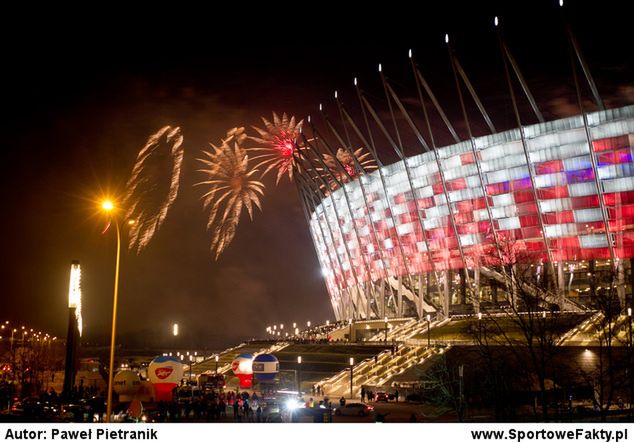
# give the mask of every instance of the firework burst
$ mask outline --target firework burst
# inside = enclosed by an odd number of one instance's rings
[[[363,148],[359,148],[352,152],[354,157],[349,151],[339,148],[334,156],[329,154],[323,154],[323,162],[326,166],[328,170],[323,167],[316,167],[316,169],[328,183],[332,191],[337,187],[337,182],[344,183],[350,181],[350,178],[354,179],[359,175],[374,169],[377,167],[369,152],[364,152]],[[361,166],[362,171],[358,169],[357,164]]]
[[[183,138],[179,127],[165,126],[149,137],[145,145],[139,152],[129,180],[126,187],[127,191],[123,203],[127,210],[125,219],[134,221],[130,228],[129,235],[129,249],[135,249],[138,254],[150,241],[165,219],[170,208],[178,194],[179,184],[183,154],[182,144]]]
[[[212,232],[211,249],[217,259],[234,238],[242,211],[245,207],[251,220],[254,205],[261,209],[260,198],[263,194],[264,184],[252,178],[257,173],[258,169],[248,169],[249,158],[245,150],[239,146],[238,141],[244,132],[244,128],[236,128],[228,132],[228,136],[219,147],[211,144],[213,151],[204,151],[205,157],[198,159],[206,166],[199,170],[206,174],[207,179],[197,184],[207,186],[207,191],[202,197],[205,208],[210,210],[207,227]],[[228,144],[229,140],[233,141],[233,147]]]
[[[295,150],[302,148],[296,143],[301,130],[303,119],[296,123],[294,115],[289,119],[284,112],[281,119],[277,114],[273,112],[273,123],[262,117],[265,129],[263,129],[253,126],[253,128],[260,136],[248,138],[266,147],[259,147],[248,149],[259,153],[252,158],[256,163],[255,168],[263,169],[261,177],[264,177],[270,170],[277,169],[276,185],[283,175],[287,174],[291,181],[293,177],[293,169],[296,164]]]

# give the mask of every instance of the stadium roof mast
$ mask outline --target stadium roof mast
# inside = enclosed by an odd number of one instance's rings
[[[471,266],[466,262],[460,241],[456,224],[454,210],[451,204],[447,188],[444,171],[440,157],[435,144],[435,140],[429,118],[420,86],[421,83],[432,100],[438,112],[457,142],[461,142],[460,141],[436,99],[424,78],[418,69],[414,60],[411,48],[408,53],[415,78],[420,103],[423,111],[431,142],[431,151],[433,152],[445,199],[446,199],[449,216],[453,231],[457,241],[464,267],[467,269]],[[401,104],[399,107],[402,113],[405,115],[409,125],[414,132],[419,142],[425,147],[427,144],[421,132],[417,127],[405,109]],[[400,103],[397,96],[390,87],[396,102]]]
[[[385,78],[382,71],[382,66],[380,63],[378,68],[386,95],[392,121],[393,121],[397,137],[397,141],[395,141],[381,120],[376,111],[360,89],[357,86],[358,96],[365,116],[365,109],[369,112],[372,118],[381,131],[391,147],[403,163],[408,180],[408,184],[413,196],[415,194],[411,178],[411,174],[403,148],[398,129],[391,102],[387,93]],[[453,221],[453,217],[450,217],[454,226],[454,230],[456,237],[457,244],[462,262],[465,263],[464,256],[457,232]],[[422,231],[425,229],[419,210],[417,210],[417,215]],[[445,305],[444,314],[448,316],[448,309]],[[388,196],[387,188],[384,184],[384,193]],[[399,246],[402,247],[399,241]],[[450,262],[448,267],[451,267]]]
[[[389,83],[382,71],[381,78],[387,101],[389,105],[391,117],[394,122],[395,129],[398,135],[398,129],[396,124],[396,120],[391,103],[392,98],[421,145],[425,151],[432,151],[411,117],[403,105],[401,101]],[[469,276],[467,270],[469,266],[466,261],[456,224],[452,206],[449,197],[442,167],[436,151],[434,150],[444,195],[446,199],[449,212],[453,232],[456,239],[458,248],[463,265],[466,279],[469,281]],[[408,181],[413,194],[415,194],[408,165],[406,160],[404,160],[405,169],[408,177]],[[424,232],[424,225],[420,214],[420,210],[416,210],[421,226]],[[399,148],[404,152],[399,135]]]
[[[383,87],[386,100],[387,101],[395,132],[398,144],[398,149],[405,158],[403,162],[408,184],[416,205],[416,214],[426,246],[428,256],[431,262],[432,268],[435,272],[436,267],[431,255],[431,250],[426,235],[426,231],[421,213],[416,196],[412,179],[412,174],[406,156],[392,105],[391,95],[403,115],[412,129],[416,129],[416,127],[408,113],[388,82],[380,63],[379,66],[379,72]],[[454,235],[457,242],[459,254],[465,268],[464,270],[467,281],[469,280],[466,264],[462,247],[460,243],[457,229],[451,216]],[[415,132],[422,146],[424,151],[431,151],[421,134],[416,130]],[[445,299],[448,295],[446,293],[441,296],[440,281],[436,273],[436,279],[438,283],[438,290],[441,299]],[[444,315],[449,316],[448,306],[444,306]],[[397,146],[391,141],[392,147],[396,150]],[[447,198],[447,204],[449,209],[449,201]],[[373,116],[377,113],[372,110]],[[370,106],[368,101],[366,100],[367,105]],[[423,316],[423,312],[421,312],[421,317]],[[447,273],[444,277],[447,278]]]
[[[406,255],[399,240],[397,238],[397,243],[403,264],[407,274],[410,275],[409,267]],[[312,130],[317,136],[316,138],[321,140],[331,153],[334,151],[329,147],[325,137],[321,137],[318,135],[319,133],[313,124],[309,122]],[[386,202],[390,208],[390,216],[394,225],[397,225],[392,212],[393,211],[386,191],[382,192],[386,195]],[[341,187],[345,197],[348,202],[348,206],[351,213],[348,196],[345,186],[337,180],[339,187]],[[329,121],[323,110],[323,106],[320,106],[320,112],[325,120]],[[343,166],[336,160],[337,162],[345,172],[347,176],[351,178]],[[366,199],[364,202],[368,210],[368,218],[369,216],[369,207]],[[322,167],[327,167],[323,161],[323,160],[320,156],[319,159],[322,163]],[[356,230],[356,226],[353,225],[352,227],[355,231],[358,238],[358,233]],[[372,224],[372,220],[370,218],[368,223]],[[398,308],[400,311],[401,307],[400,301]],[[332,130],[334,129],[330,123],[329,124]],[[362,183],[360,183],[360,187],[362,187]],[[355,158],[354,154],[351,155]],[[383,183],[384,190],[385,187]],[[386,277],[390,275],[386,275]],[[382,179],[382,172],[381,177]]]
[[[545,122],[545,121],[541,112],[516,62],[514,57],[505,42],[502,35],[499,18],[496,16],[494,19],[494,23],[502,56],[504,62],[505,72],[507,78],[507,82],[511,82],[508,68],[508,64],[510,64],[520,84],[522,89],[528,100],[540,124]],[[512,88],[510,85],[510,90],[516,113],[518,112],[515,105],[516,101]]]
[[[431,269],[436,275],[437,286],[439,296],[442,296],[442,291],[440,287],[440,281],[437,274],[436,265],[431,255],[431,250],[429,246],[429,243],[422,219],[418,210],[417,211],[422,234],[422,238],[426,248],[425,253]],[[347,114],[337,94],[335,94],[335,99],[338,107],[342,125],[344,127],[347,140],[347,144],[342,141],[340,136],[338,137],[342,142],[348,152],[352,157],[357,165],[361,167],[353,151],[351,142],[344,117],[344,113]],[[362,191],[368,213],[370,212],[362,180],[360,182],[360,187]],[[421,316],[424,314],[422,304],[420,301],[417,308],[419,308]],[[336,129],[330,124],[331,130],[338,136]],[[370,224],[374,231],[374,223],[370,220]],[[354,82],[355,86],[357,86],[357,80],[355,77]],[[411,183],[410,179],[410,186],[413,192],[413,187]],[[419,293],[421,300],[423,296]],[[375,159],[378,165],[378,159]]]
[[[308,210],[312,208],[313,214],[315,210],[314,205],[310,203],[311,199],[307,191],[300,183],[301,178],[301,173],[297,173],[295,181],[296,186],[300,199],[303,204],[301,204],[306,221],[309,227],[311,224],[311,219]],[[338,319],[341,315],[339,308],[341,303],[336,302],[334,295],[327,284],[329,294],[335,315]],[[322,260],[321,254],[319,252],[320,249],[315,235],[310,235],[314,244],[316,253],[322,269],[328,268]],[[333,275],[333,279],[338,288],[338,293],[344,292],[345,290],[340,279],[335,275]],[[326,253],[326,255],[331,264],[330,269],[336,269],[330,253]],[[325,236],[321,223],[317,222],[322,238],[325,238]],[[322,275],[326,278],[326,282],[328,282],[325,274]],[[295,172],[299,172],[298,167]],[[292,167],[296,167],[295,163]]]
[[[362,287],[359,278],[354,269],[355,268],[351,252],[340,224],[338,220],[342,219],[339,213],[336,202],[333,198],[332,201],[332,206],[337,218],[336,226],[339,231],[339,235],[343,243],[356,287]],[[343,187],[341,183],[330,169],[323,162],[320,150],[317,145],[310,142],[306,136],[302,133],[303,140],[310,149],[306,149],[307,152],[315,152],[315,157],[321,161],[322,168],[330,174],[332,179],[336,182],[339,187]],[[315,176],[318,180],[310,179],[309,186],[312,182],[312,190],[318,192],[322,195],[322,199],[326,199],[327,195],[321,189],[319,185],[315,186],[316,182],[321,182],[324,189],[328,189],[328,183],[322,175],[315,171]],[[348,318],[354,317],[352,297],[352,293],[350,289],[348,290],[349,300],[349,313]],[[300,149],[296,149],[297,153],[302,157],[310,164],[312,163]],[[363,262],[369,274],[369,268],[364,259]],[[348,209],[352,217],[352,212],[348,203]],[[312,170],[311,166],[306,168],[307,171]],[[347,201],[347,195],[344,191],[345,197]],[[336,244],[333,239],[333,246]],[[309,121],[311,125],[313,124]],[[358,236],[357,241],[358,244]]]
[[[390,212],[390,216],[392,223],[396,226],[394,215],[394,211],[387,190],[386,180],[383,168],[383,164],[378,154],[373,134],[371,128],[366,109],[374,111],[371,107],[367,108],[365,104],[369,104],[365,98],[363,92],[359,86],[357,79],[355,77],[354,85],[368,135],[369,142],[347,112],[342,108],[346,115],[349,122],[363,143],[367,146],[377,163],[379,176],[385,201]],[[402,259],[403,265],[407,273],[411,278],[411,273],[409,270],[409,264],[400,240],[397,236],[397,243]],[[397,155],[403,160],[405,159],[396,148]],[[375,113],[372,118],[377,119]]]
[[[496,133],[497,131],[483,105],[458,59],[450,43],[448,33],[445,36],[445,42],[447,45],[453,72],[456,79],[462,109],[465,116],[465,122],[467,126],[468,134],[471,140],[473,137],[471,131],[469,120],[466,116],[466,111],[464,105],[462,94],[456,75],[457,72],[462,79],[476,105],[478,108],[491,132],[492,133]]]
[[[478,154],[472,132],[470,123],[457,73],[457,61],[451,45],[448,33],[445,36],[445,42],[447,46],[449,58],[452,68],[453,75],[462,112],[473,156],[476,167],[485,204],[498,256],[504,272],[506,272],[498,235],[488,197],[484,182],[484,178],[480,163],[478,160]],[[472,87],[468,86],[473,98],[479,102]],[[482,107],[481,111],[487,120],[488,116]],[[464,74],[463,80],[467,77]],[[492,132],[495,132],[494,127]]]
[[[445,124],[448,130],[456,143],[460,143],[460,139],[434,94],[426,80],[423,76],[414,60],[411,48],[409,51],[409,56],[414,75],[418,93],[424,116],[430,137],[432,149],[436,150],[435,136],[434,138],[428,114],[423,97],[421,87],[423,87],[433,104],[436,110]]]
[[[599,177],[597,159],[595,155],[591,133],[588,124],[587,115],[584,108],[577,72],[577,68],[573,54],[574,51],[594,97],[596,103],[600,111],[605,110],[603,102],[600,97],[592,76],[578,45],[572,29],[565,16],[563,7],[564,1],[559,0],[561,15],[562,20],[566,29],[569,43],[569,48],[571,67],[579,109],[581,113],[593,170],[594,180],[597,190],[600,208],[604,225],[604,232],[612,261],[615,263],[615,258],[614,245],[611,238],[604,197],[603,187],[599,181]]]
[[[342,189],[343,194],[348,211],[351,217],[354,216],[348,193],[344,185],[332,170],[327,165],[324,160],[323,154],[317,147],[315,155],[317,161],[321,166],[324,171],[327,171],[338,187]],[[320,137],[311,121],[309,124],[315,135],[313,138],[315,147],[321,141],[326,150],[333,156],[335,163],[335,167],[339,169],[352,181],[352,178],[346,169],[339,161],[336,156],[336,152],[330,147],[325,137]],[[366,278],[361,278],[366,288],[368,283],[372,282],[372,274],[366,258],[366,254],[362,252],[360,237],[358,232],[356,226],[352,225],[351,229],[354,231],[354,235],[356,239],[358,250],[366,270]],[[367,290],[366,291],[366,301],[367,299],[366,315],[372,314],[369,310],[369,300]],[[320,111],[323,115],[323,106],[320,106]],[[337,204],[333,198],[333,207]],[[342,240],[346,240],[342,231]],[[328,183],[325,184],[327,189]],[[350,261],[351,266],[354,264]],[[309,153],[312,150],[308,149]],[[368,316],[367,319],[371,318]],[[356,319],[355,317],[350,317]]]
[[[310,195],[318,194],[323,201],[326,197],[318,186],[315,185],[314,177],[309,172],[313,168],[308,167],[304,168],[306,173],[309,173],[309,180],[305,179],[302,173],[297,173],[298,184],[304,192]],[[350,311],[347,313],[340,310],[340,315],[343,317],[348,317],[352,310],[350,289],[346,281],[342,281],[342,284],[345,283],[345,291],[349,298],[349,304]],[[324,213],[324,218],[332,244],[335,245],[335,239],[333,231],[327,216]],[[344,267],[340,257],[336,250],[335,250],[334,254],[339,265],[338,269],[343,269]],[[300,158],[310,163],[298,148],[296,151]],[[317,217],[317,223],[322,233],[322,237],[325,237],[321,223]],[[315,206],[311,204],[313,212],[318,217]],[[356,273],[353,272],[353,276],[357,285],[358,285],[358,281],[356,277]],[[308,141],[302,132],[302,134],[306,144]],[[348,254],[349,252],[346,245],[345,249]],[[340,303],[340,306],[344,306],[346,303]],[[319,178],[323,180],[323,177],[321,177],[317,174]],[[349,253],[347,258],[350,260]],[[351,266],[353,262],[349,261]],[[342,273],[341,277],[345,279]]]
[[[320,113],[331,133],[336,137],[338,142],[346,150],[353,160],[356,172],[365,175],[366,171],[355,154],[347,127],[343,118],[343,109],[336,90],[334,96],[345,133],[346,141],[344,141],[340,134],[332,123],[323,109],[323,107]],[[367,215],[368,224],[371,228],[374,242],[377,246],[377,252],[380,256],[383,267],[383,272],[384,278],[388,277],[387,271],[389,268],[389,260],[385,258],[374,223],[371,218],[370,214],[371,212],[364,184],[360,177],[359,185]],[[349,173],[347,169],[341,163],[334,152],[326,142],[325,144],[330,154],[334,159],[339,170],[340,169],[352,182],[353,178]],[[384,303],[382,298],[381,307],[381,311],[378,317],[384,317],[386,312]],[[316,129],[311,123],[311,128],[315,134],[319,134]],[[346,193],[345,186],[342,186],[344,190]],[[354,223],[352,227],[356,229]],[[377,302],[377,296],[374,301]]]
[[[548,242],[542,211],[540,207],[534,169],[528,151],[527,143],[524,130],[521,119],[507,61],[510,61],[512,57],[506,48],[502,36],[499,20],[497,16],[494,19],[494,24],[496,31],[498,41],[502,55],[504,71],[515,116],[517,126],[520,134],[522,145],[531,182],[531,187],[538,214],[539,225],[542,233],[544,244],[548,258],[551,271],[555,274],[554,262],[551,249]],[[524,84],[523,77],[518,69],[514,68],[515,72],[530,103],[540,122],[543,122],[543,118],[529,90],[527,85]]]
[[[575,54],[590,88],[594,99],[599,110],[603,111],[605,108],[603,101],[600,96],[597,88],[586,61],[581,51],[575,36],[564,12],[564,0],[559,0],[559,4],[561,13],[561,17],[565,27],[570,45]],[[578,96],[580,97],[578,82],[576,78],[576,72],[574,72],[575,78],[575,85],[577,89]],[[574,60],[572,60],[573,64],[573,70],[575,70],[574,64]],[[581,109],[583,113],[583,108],[581,105]]]
[[[376,147],[364,104],[363,92],[359,87],[356,77],[353,82],[357,93],[357,97],[360,104],[363,117],[368,133],[368,139],[366,137],[342,104],[339,103],[341,114],[350,125],[357,136],[368,149],[376,162],[378,166],[378,172],[386,203],[390,211],[392,222],[395,222],[392,212],[392,206],[389,200],[386,190],[384,171],[382,170],[383,163],[377,153]],[[409,267],[399,239],[397,243],[406,270]],[[427,252],[431,260],[430,250],[426,241]],[[438,289],[440,293],[440,287]]]

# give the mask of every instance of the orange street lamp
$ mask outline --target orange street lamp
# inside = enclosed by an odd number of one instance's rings
[[[101,207],[104,212],[112,216],[116,228],[117,246],[114,287],[111,338],[109,368],[108,385],[106,423],[110,422],[110,418],[112,411],[112,394],[113,382],[114,360],[114,356],[116,329],[117,306],[118,300],[118,290],[120,259],[120,253],[121,245],[119,223],[116,216],[111,215],[115,209],[114,203],[109,199],[107,199],[102,202]]]

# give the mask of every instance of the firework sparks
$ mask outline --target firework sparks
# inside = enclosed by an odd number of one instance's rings
[[[212,232],[211,249],[217,259],[234,238],[242,211],[245,207],[251,220],[254,205],[261,209],[260,198],[263,194],[264,184],[253,179],[253,175],[260,170],[248,168],[249,158],[245,149],[241,148],[238,143],[239,136],[244,133],[244,128],[241,132],[234,128],[228,132],[228,137],[219,147],[212,144],[213,152],[204,151],[206,157],[199,159],[206,167],[199,170],[207,175],[207,179],[196,185],[207,185],[208,189],[202,198],[205,207],[210,210],[207,227]],[[228,144],[227,140],[234,140],[234,148]]]
[[[140,150],[126,187],[127,190],[123,205],[127,208],[126,219],[135,221],[131,224],[129,234],[129,249],[135,249],[138,254],[150,241],[165,219],[168,211],[177,196],[178,192],[183,154],[182,144],[183,138],[179,127],[165,126],[149,137],[144,147]]]
[[[264,177],[270,170],[277,169],[276,185],[283,175],[287,174],[290,180],[292,180],[293,174],[293,168],[296,164],[295,150],[299,148],[296,141],[301,131],[303,119],[296,123],[294,115],[289,119],[285,113],[279,118],[277,114],[273,112],[273,123],[262,117],[266,129],[261,129],[253,125],[253,129],[258,132],[259,137],[248,137],[251,139],[265,146],[248,149],[260,153],[252,158],[257,163],[255,167],[265,169],[260,177]]]
[[[246,132],[244,127],[236,127],[227,131],[227,137],[223,140],[223,144],[229,144],[229,142],[233,140],[235,142],[240,145],[248,138],[249,138]]]
[[[330,185],[331,189],[337,188],[337,183],[334,178],[341,183],[345,183],[363,173],[377,168],[376,164],[368,152],[364,152],[363,147],[353,151],[355,159],[349,151],[339,148],[334,156],[329,154],[323,154],[323,161],[329,170],[328,171],[321,167],[316,168]],[[357,163],[360,165],[362,170],[358,170]],[[345,172],[342,169],[337,163],[341,164]]]

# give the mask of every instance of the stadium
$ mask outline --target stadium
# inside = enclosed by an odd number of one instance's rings
[[[337,320],[447,317],[503,308],[512,302],[514,273],[530,274],[530,282],[543,296],[546,307],[563,311],[582,311],[591,306],[594,298],[601,290],[614,290],[623,309],[630,300],[633,276],[631,259],[634,255],[634,165],[631,158],[634,139],[634,105],[606,110],[587,69],[583,69],[596,101],[597,112],[585,112],[580,97],[578,116],[545,122],[507,47],[501,45],[540,123],[522,125],[512,86],[511,91],[518,127],[497,133],[490,118],[451,48],[450,56],[469,138],[460,141],[415,63],[411,61],[425,118],[417,118],[406,108],[379,68],[391,119],[385,122],[357,86],[358,98],[365,122],[358,124],[336,96],[341,123],[336,123],[322,112],[327,129],[321,131],[311,122],[312,135],[303,135],[305,148],[298,151],[305,165],[328,157],[338,163],[334,167],[298,167],[298,189]],[[443,147],[434,146],[434,137],[423,98],[423,88],[457,142]],[[460,76],[490,129],[491,135],[473,137],[459,82]],[[375,168],[367,167],[353,147],[366,145]],[[383,165],[377,152],[392,147],[398,161]],[[420,154],[405,155],[409,142],[417,143]],[[581,66],[587,68],[580,52],[576,53]],[[579,97],[579,82],[574,74]]]

